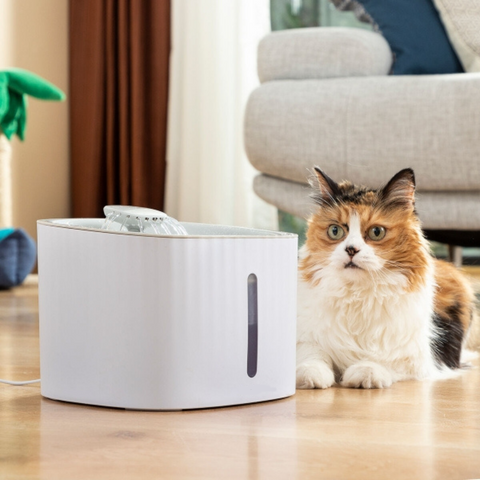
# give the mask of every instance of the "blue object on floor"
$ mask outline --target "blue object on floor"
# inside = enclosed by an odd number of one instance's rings
[[[6,228],[4,229],[0,229],[0,242],[5,238],[15,231],[15,229],[13,228]]]
[[[438,13],[432,0],[351,0],[352,4],[361,5],[377,26],[380,32],[388,42],[395,56],[393,75],[463,73],[464,70],[449,40]]]
[[[33,239],[22,229],[17,229],[10,228],[0,230],[0,289],[6,289],[21,284],[34,267],[36,259],[36,245]]]

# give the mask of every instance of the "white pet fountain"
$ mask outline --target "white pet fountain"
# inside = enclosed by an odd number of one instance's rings
[[[295,393],[295,352],[297,235],[233,227],[186,223],[182,224],[155,210],[113,206],[105,208],[106,219],[67,219],[38,221],[40,344],[42,395],[52,399],[87,404],[131,409],[176,410],[243,404],[287,397]]]

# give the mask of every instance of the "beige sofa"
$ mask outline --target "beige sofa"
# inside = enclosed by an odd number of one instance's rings
[[[423,76],[390,76],[392,53],[381,35],[366,30],[345,28],[313,28],[275,32],[263,39],[259,46],[258,68],[261,86],[251,94],[245,114],[245,144],[249,161],[262,173],[255,178],[254,189],[259,196],[280,209],[306,218],[312,210],[308,185],[309,170],[316,164],[337,181],[347,179],[373,187],[379,187],[401,168],[411,167],[415,170],[417,185],[417,211],[430,238],[459,245],[480,246],[480,74],[433,75]]]

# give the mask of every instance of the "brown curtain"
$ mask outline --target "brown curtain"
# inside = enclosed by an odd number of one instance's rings
[[[103,217],[102,208],[108,204],[117,204],[143,206],[162,210],[164,198],[169,53],[170,49],[170,0],[70,0],[70,103],[72,203],[73,215],[77,217]]]

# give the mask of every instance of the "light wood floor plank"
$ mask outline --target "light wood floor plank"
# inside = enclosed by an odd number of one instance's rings
[[[457,479],[480,478],[480,363],[476,359],[474,368],[453,379],[439,382],[402,382],[384,390],[357,390],[334,388],[324,391],[300,391],[293,397],[280,401],[244,406],[185,412],[140,412],[83,406],[42,399],[38,385],[18,387],[0,385],[0,479],[167,479],[184,478],[207,479],[305,479],[332,478],[379,479]],[[28,286],[0,293],[0,378],[19,379],[38,378],[39,372],[37,287],[32,281]]]

